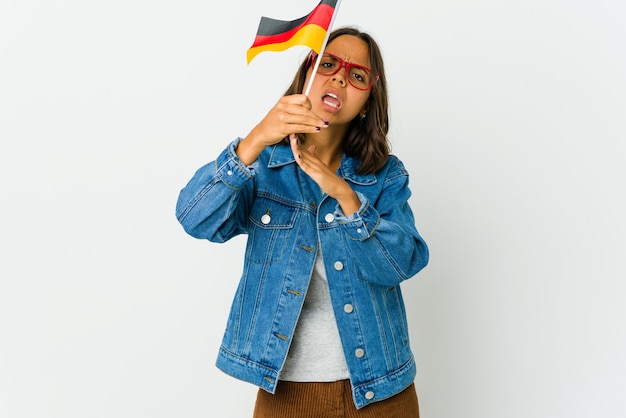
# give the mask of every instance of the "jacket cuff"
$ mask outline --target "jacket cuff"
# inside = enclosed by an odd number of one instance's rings
[[[259,165],[258,160],[247,166],[246,167],[236,154],[237,145],[241,142],[242,138],[238,137],[230,143],[227,147],[218,157],[215,162],[216,166],[216,177],[231,188],[236,189],[241,188],[243,184],[256,175]]]
[[[374,207],[370,203],[366,196],[359,192],[355,192],[361,202],[361,206],[357,212],[351,215],[346,217],[338,203],[335,209],[335,218],[338,224],[342,225],[343,228],[348,237],[354,240],[364,240],[370,237],[375,230],[380,220],[380,216]]]

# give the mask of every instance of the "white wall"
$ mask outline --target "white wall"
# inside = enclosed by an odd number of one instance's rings
[[[240,269],[243,239],[220,245],[195,240],[182,232],[173,215],[178,191],[200,165],[212,159],[234,136],[245,135],[284,91],[305,49],[259,55],[248,67],[244,59],[261,15],[291,20],[304,14],[317,2],[284,0],[212,2],[191,0],[31,1],[4,0],[0,6],[0,244],[0,418],[250,417],[256,389],[222,374],[213,365]],[[391,91],[393,147],[412,173],[413,204],[419,228],[431,246],[431,265],[404,286],[418,371],[417,385],[424,418],[625,417],[626,353],[625,185],[626,47],[625,4],[618,0],[495,0],[427,2],[344,0],[335,25],[356,24],[374,34],[384,51]]]

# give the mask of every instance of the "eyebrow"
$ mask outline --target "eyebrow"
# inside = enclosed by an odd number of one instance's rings
[[[350,63],[350,64],[359,66],[363,67],[367,69],[370,69],[370,66],[363,64],[359,62],[355,62],[348,59],[343,58],[339,55],[338,54],[327,51],[324,51],[323,55],[324,54],[330,54],[335,56],[341,59],[346,62]]]

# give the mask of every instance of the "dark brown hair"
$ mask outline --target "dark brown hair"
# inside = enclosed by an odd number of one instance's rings
[[[388,100],[387,85],[381,52],[375,40],[368,34],[352,27],[345,27],[334,30],[329,36],[328,43],[340,36],[347,35],[354,36],[362,40],[368,45],[370,62],[372,73],[380,76],[371,88],[370,96],[365,106],[368,115],[362,120],[359,114],[351,121],[343,142],[343,150],[346,154],[357,158],[359,162],[357,172],[363,174],[374,173],[383,167],[386,163],[390,153],[390,147],[387,136],[389,127]],[[307,72],[309,68],[309,61],[308,56],[302,63],[285,95],[298,94],[303,92]]]

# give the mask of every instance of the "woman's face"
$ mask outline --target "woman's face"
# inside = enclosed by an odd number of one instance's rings
[[[316,74],[308,96],[312,104],[312,109],[316,114],[334,125],[350,123],[357,115],[367,110],[365,106],[370,94],[371,89],[360,90],[351,85],[348,81],[348,73],[345,66],[336,73],[331,75]],[[351,35],[342,35],[328,43],[324,52],[331,54],[346,62],[363,66],[370,68],[368,45],[363,40]],[[308,72],[304,87],[308,86],[312,72],[314,62]]]

